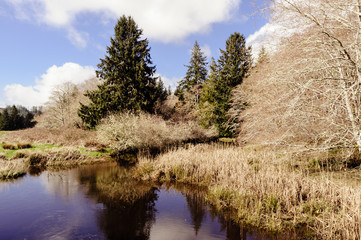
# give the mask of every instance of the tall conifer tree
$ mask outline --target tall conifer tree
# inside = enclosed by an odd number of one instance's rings
[[[192,49],[192,55],[190,60],[189,65],[186,65],[187,69],[186,75],[179,83],[176,90],[175,94],[182,100],[184,99],[184,94],[187,92],[194,96],[195,102],[198,103],[200,95],[200,90],[207,77],[207,66],[206,57],[202,51],[197,41],[196,40]]]
[[[244,36],[238,33],[235,33],[230,36],[226,42],[226,49],[221,51],[221,55],[216,65],[215,61],[211,66],[211,71],[206,83],[205,90],[201,100],[201,108],[203,108],[203,116],[201,116],[203,124],[207,126],[211,125],[215,125],[217,128],[220,136],[230,136],[233,134],[231,129],[227,126],[227,113],[230,108],[230,102],[231,92],[234,87],[242,83],[242,81],[250,67],[251,61],[250,48],[246,47]]]
[[[107,48],[107,53],[104,59],[100,59],[98,66],[99,70],[96,71],[97,77],[104,80],[103,84],[98,86],[97,90],[90,92],[86,94],[92,102],[88,105],[81,104],[78,114],[88,128],[92,128],[96,126],[102,118],[111,113],[127,111],[141,111],[152,112],[155,103],[161,93],[157,89],[156,77],[154,79],[155,68],[152,64],[147,39],[142,39],[142,31],[131,17],[122,16],[118,21],[114,28],[116,34],[110,40],[111,44]]]

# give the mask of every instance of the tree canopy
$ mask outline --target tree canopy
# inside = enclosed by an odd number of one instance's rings
[[[220,136],[230,136],[233,134],[232,130],[227,123],[228,120],[227,113],[231,106],[230,99],[232,89],[236,86],[241,83],[251,65],[251,53],[250,48],[247,48],[244,36],[238,33],[235,33],[230,36],[226,42],[226,50],[221,50],[221,55],[217,62],[213,61],[210,67],[210,72],[205,84],[201,99],[200,107],[202,111],[201,121],[205,126],[215,125],[217,128]]]
[[[186,75],[179,83],[176,90],[175,94],[182,100],[184,99],[184,94],[187,92],[195,98],[194,100],[197,104],[199,102],[200,90],[202,85],[205,81],[207,77],[207,66],[206,57],[202,51],[197,41],[196,40],[192,49],[192,55],[190,60],[189,65],[186,65],[187,69]]]
[[[29,111],[24,107],[20,106],[16,107],[14,104],[13,106],[9,106],[5,108],[1,113],[0,111],[0,130],[15,130],[34,127],[35,123],[33,120],[35,114]]]
[[[135,22],[132,17],[127,17],[123,15],[118,21],[114,28],[115,34],[110,40],[110,46],[108,46],[104,59],[100,59],[96,73],[97,77],[104,80],[103,84],[99,85],[97,90],[85,93],[92,102],[88,105],[81,104],[78,114],[88,128],[92,128],[96,126],[102,118],[111,113],[129,111],[138,111],[153,112],[154,106],[158,98],[165,90],[159,88],[159,84],[154,76],[155,68],[152,63],[147,39],[142,39],[142,31]]]

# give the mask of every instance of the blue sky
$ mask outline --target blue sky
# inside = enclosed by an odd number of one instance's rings
[[[157,68],[157,74],[161,75],[166,85],[170,85],[174,88],[177,82],[185,75],[186,69],[183,65],[188,64],[190,57],[190,51],[196,39],[207,56],[218,58],[220,48],[224,49],[226,39],[234,32],[241,32],[254,45],[255,49],[259,48],[260,31],[264,30],[267,25],[267,18],[258,15],[252,16],[256,9],[254,5],[255,1],[237,0],[104,0],[64,0],[60,1],[50,0],[1,0],[0,5],[0,80],[0,108],[6,105],[19,104],[29,107],[44,104],[56,85],[69,81],[76,83],[80,83],[94,76],[94,70],[99,62],[99,58],[103,58],[110,38],[114,34],[113,29],[117,19],[123,14],[133,16],[139,27],[144,30],[144,37],[149,39],[152,59]],[[261,8],[263,1],[259,0],[256,4]]]

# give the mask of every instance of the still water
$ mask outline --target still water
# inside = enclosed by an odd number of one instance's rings
[[[268,237],[259,233],[251,232],[233,223],[223,215],[218,213],[205,203],[204,196],[201,190],[191,190],[183,186],[175,186],[171,188],[151,186],[147,184],[136,182],[129,177],[129,171],[113,164],[86,166],[74,169],[56,172],[46,171],[36,175],[29,175],[12,182],[0,182],[0,239],[128,239],[175,240],[202,239],[206,240],[225,239],[268,239]]]

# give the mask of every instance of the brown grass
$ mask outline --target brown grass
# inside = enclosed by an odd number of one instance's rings
[[[80,165],[107,162],[111,160],[109,154],[104,154],[100,156],[96,155],[90,155],[85,152],[80,152],[79,149],[72,147],[64,147],[58,148],[49,149],[45,151],[39,150],[33,151],[29,151],[23,150],[19,152],[16,152],[14,156],[9,159],[5,154],[0,155],[0,180],[14,179],[20,177],[24,175],[29,171],[35,168],[40,170],[49,169],[61,169],[78,166]]]
[[[32,153],[28,155],[27,161],[30,166],[42,167],[51,168],[68,167],[72,167],[81,165],[109,161],[110,159],[108,155],[104,155],[103,157],[96,157],[88,156],[78,151],[78,149],[71,147],[65,147],[57,149],[51,149],[45,152],[41,151],[37,151]]]
[[[93,131],[88,131],[76,128],[49,129],[45,128],[39,128],[34,128],[8,132],[0,137],[0,141],[7,142],[33,143],[44,144],[60,145],[65,146],[84,146],[88,142],[97,142],[96,137],[96,133]]]
[[[146,158],[140,158],[136,177],[147,180],[174,181],[208,186],[208,199],[215,205],[221,208],[230,208],[235,210],[237,220],[259,227],[281,232],[284,228],[295,228],[306,225],[316,233],[318,238],[329,239],[361,239],[361,191],[360,186],[355,187],[338,181],[334,181],[333,173],[325,171],[318,172],[317,177],[309,174],[306,168],[307,164],[295,168],[298,164],[293,160],[292,155],[280,150],[276,150],[270,148],[254,147],[239,148],[235,147],[223,147],[207,145],[200,145],[193,147],[172,151],[161,156],[154,160]]]
[[[25,175],[27,170],[27,165],[24,159],[10,160],[12,161],[0,159],[0,180],[5,180],[19,177]]]

